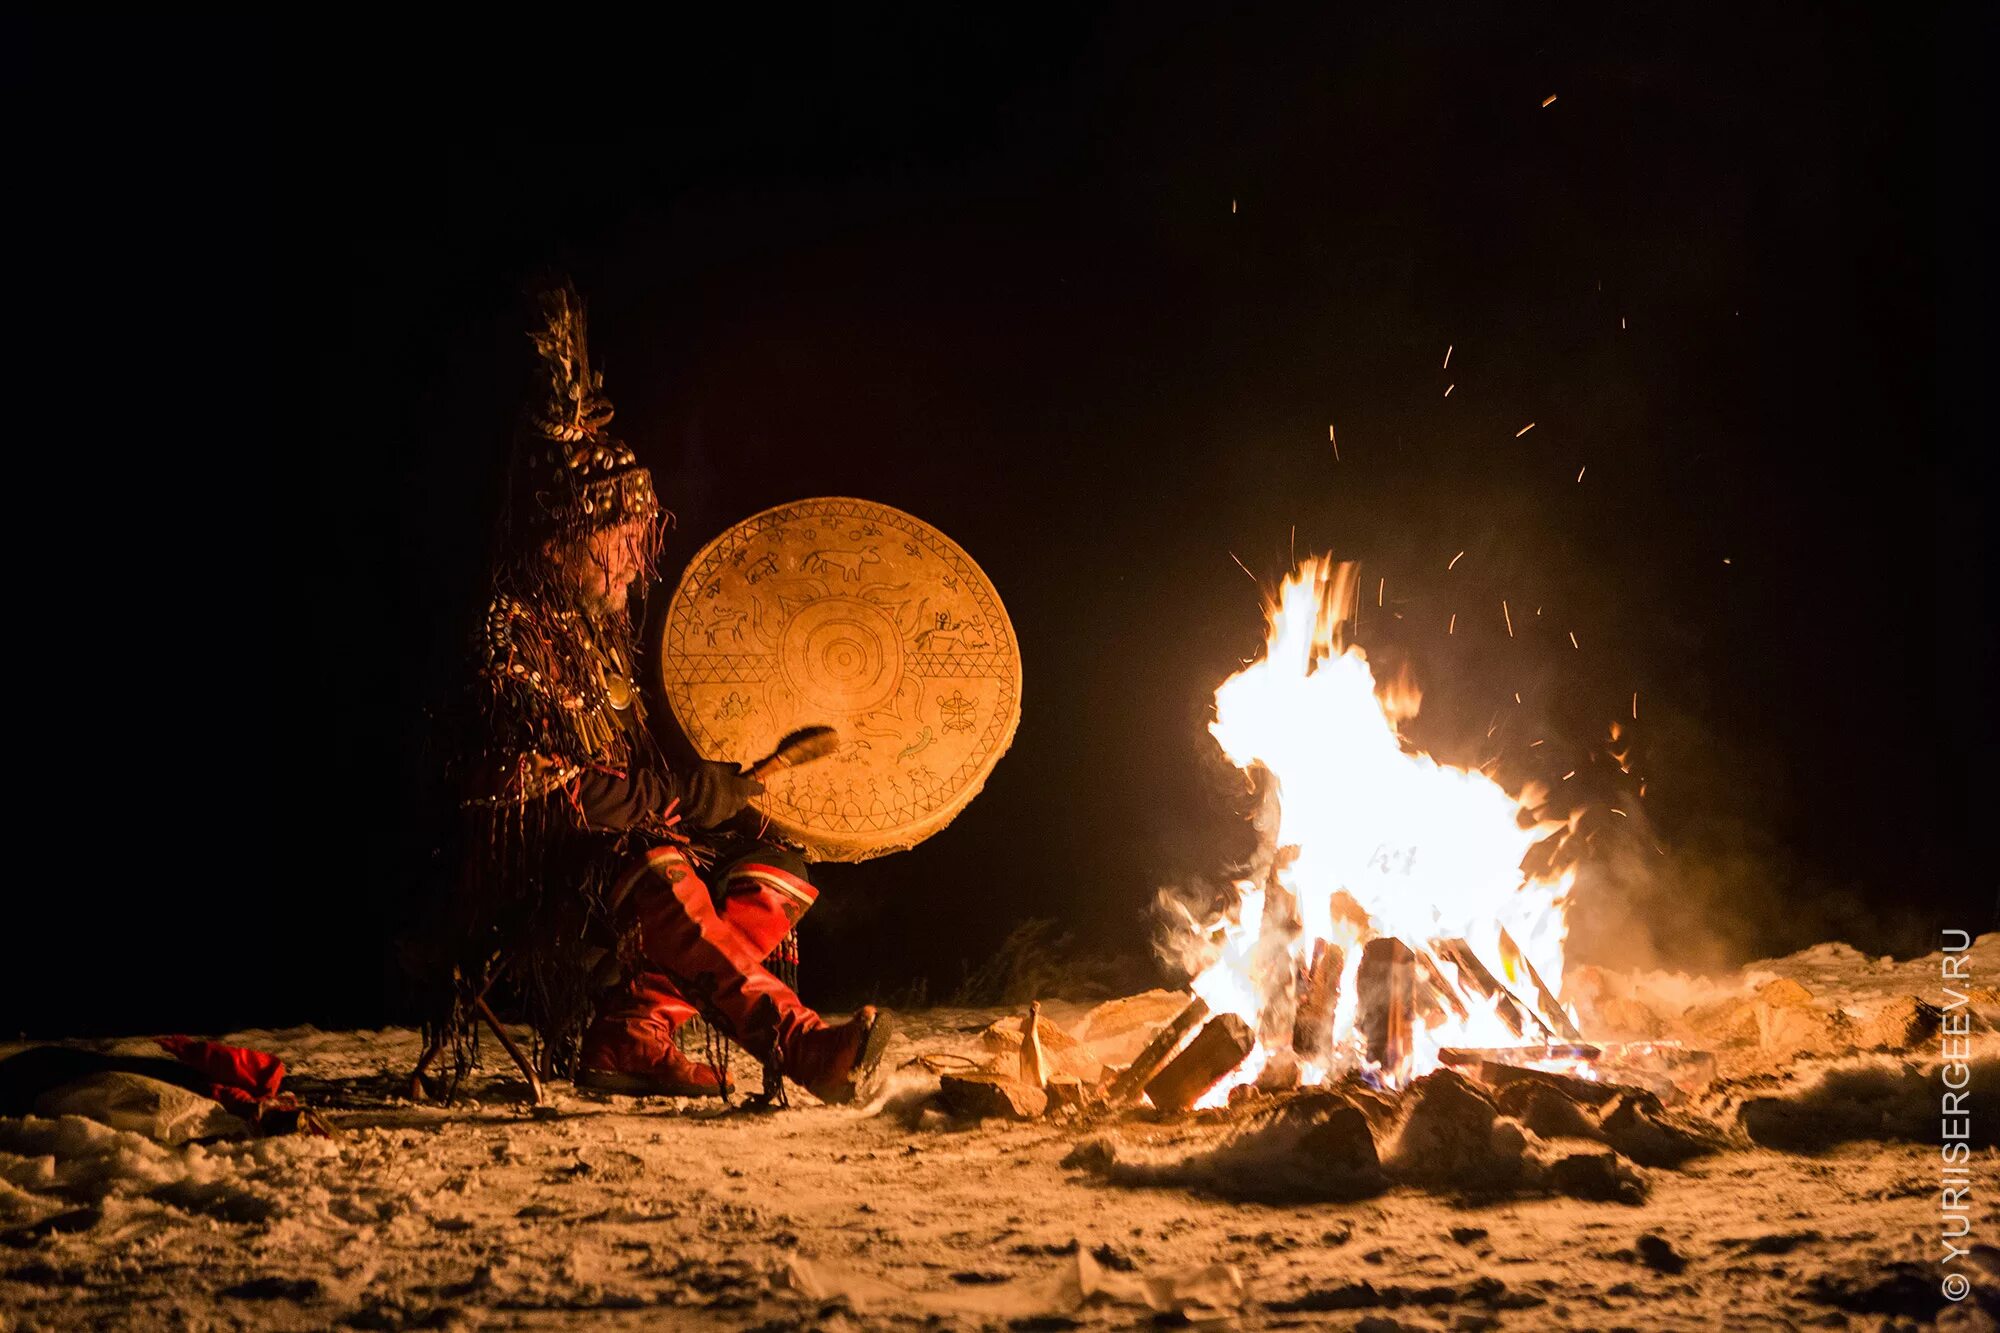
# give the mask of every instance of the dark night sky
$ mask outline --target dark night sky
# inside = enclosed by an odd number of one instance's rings
[[[149,855],[16,913],[46,953],[0,993],[0,1031],[387,1021],[383,938],[422,882],[433,834],[425,710],[444,695],[479,588],[494,474],[530,372],[522,285],[548,265],[570,271],[586,295],[618,423],[679,515],[668,570],[736,518],[795,497],[851,493],[907,509],[950,533],[995,579],[1023,643],[1026,718],[986,792],[951,828],[911,854],[831,872],[807,933],[807,996],[832,1005],[926,981],[940,994],[1024,918],[1055,917],[1093,957],[1143,959],[1153,891],[1219,874],[1244,847],[1242,804],[1203,729],[1212,690],[1262,639],[1260,597],[1232,554],[1269,586],[1292,546],[1358,559],[1389,591],[1358,632],[1375,657],[1411,663],[1427,693],[1416,739],[1453,760],[1499,759],[1510,780],[1577,769],[1577,801],[1611,798],[1603,731],[1641,695],[1632,766],[1649,781],[1641,818],[1604,828],[1575,922],[1586,955],[1703,964],[1843,937],[1868,950],[1915,949],[1939,926],[1991,924],[1991,622],[1980,315],[1991,264],[1972,204],[1976,30],[1876,8],[1637,6],[1618,11],[1473,3],[1424,13],[1316,5],[1223,18],[1142,5],[1047,21],[934,11],[625,34],[543,27],[532,38],[366,32],[17,32],[7,78],[59,189],[26,279],[62,294],[58,324],[124,371],[80,390],[85,419],[134,450],[107,667],[84,674],[121,700],[105,752],[143,795],[64,834],[85,859],[121,834]]]

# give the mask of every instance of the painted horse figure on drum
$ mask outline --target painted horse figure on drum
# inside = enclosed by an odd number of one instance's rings
[[[668,518],[630,448],[606,432],[613,412],[589,363],[582,303],[567,285],[544,295],[536,341],[544,375],[544,399],[515,451],[499,566],[481,643],[474,704],[477,725],[462,776],[478,836],[452,909],[453,986],[429,1025],[430,1051],[449,1044],[469,1064],[471,1033],[499,971],[519,994],[540,1043],[540,1071],[610,1091],[702,1096],[726,1091],[721,1070],[682,1053],[675,1032],[697,1013],[766,1064],[830,1102],[851,1100],[879,1062],[889,1035],[888,1017],[870,1006],[842,1025],[824,1023],[766,964],[816,896],[796,851],[754,843],[717,865],[705,845],[764,788],[736,763],[669,764],[648,729],[637,678],[629,596],[650,580]]]

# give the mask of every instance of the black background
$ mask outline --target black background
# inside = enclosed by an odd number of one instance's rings
[[[1219,14],[1149,5],[1040,16],[926,9],[610,33],[551,14],[530,33],[420,32],[394,22],[282,33],[230,24],[16,30],[6,62],[28,153],[14,288],[30,419],[17,566],[35,625],[88,625],[26,634],[19,765],[42,802],[24,808],[0,1028],[48,1033],[396,1020],[383,944],[435,867],[430,711],[448,692],[480,587],[498,465],[531,373],[524,286],[550,267],[576,277],[618,419],[678,516],[668,576],[724,525],[786,499],[850,493],[907,509],[949,533],[986,568],[1014,616],[1025,662],[1025,715],[1015,746],[959,821],[911,854],[829,871],[806,937],[809,1000],[946,994],[1024,919],[1053,918],[1079,976],[1144,981],[1154,892],[1214,880],[1246,849],[1243,791],[1204,733],[1213,688],[1260,644],[1265,589],[1296,548],[1363,561],[1362,643],[1426,687],[1414,738],[1441,756],[1564,783],[1567,802],[1633,808],[1599,830],[1574,921],[1583,956],[1703,967],[1838,937],[1872,952],[1922,949],[1938,927],[1991,925],[1992,613],[1984,468],[1989,219],[1972,211],[1984,140],[1971,56],[1989,35],[1968,17],[1783,5],[1564,9],[1477,3],[1420,12],[1318,6]],[[1630,726],[1630,779],[1604,757],[1610,720]]]

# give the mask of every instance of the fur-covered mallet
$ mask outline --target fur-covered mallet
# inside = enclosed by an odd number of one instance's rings
[[[786,769],[827,757],[833,754],[840,744],[837,728],[825,725],[816,725],[798,729],[784,736],[770,755],[750,766],[749,776],[764,781]]]

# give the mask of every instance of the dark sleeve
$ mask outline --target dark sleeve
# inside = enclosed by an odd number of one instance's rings
[[[622,832],[659,815],[680,795],[679,784],[671,776],[640,769],[622,778],[596,769],[586,769],[577,779],[577,795],[587,826],[596,831]]]

